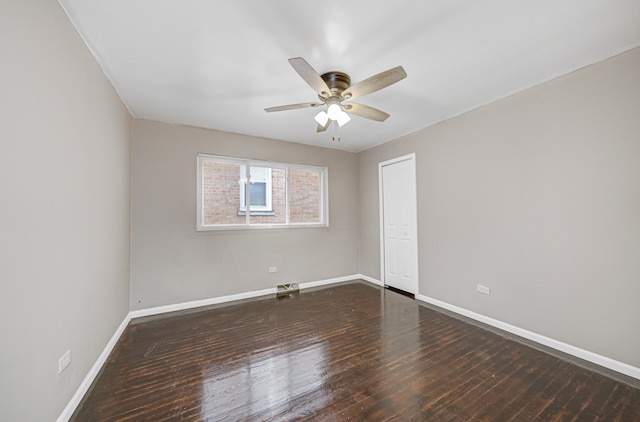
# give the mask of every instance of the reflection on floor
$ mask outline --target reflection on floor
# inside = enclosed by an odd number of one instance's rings
[[[134,320],[126,330],[101,373],[71,420],[81,421],[152,421],[285,420],[302,419],[325,420],[519,420],[635,420],[640,414],[640,390],[437,311],[397,293],[361,281],[305,291],[282,300],[271,297]]]

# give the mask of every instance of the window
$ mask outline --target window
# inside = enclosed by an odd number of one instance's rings
[[[247,180],[246,172],[246,166],[240,166],[240,181],[239,185],[240,207],[240,212],[246,212],[246,194],[245,190],[248,182],[250,193],[250,212],[254,215],[269,213],[273,213],[272,204],[272,177],[271,168],[250,166],[249,170],[250,176]]]
[[[208,230],[239,228],[328,226],[327,188],[327,168],[281,163],[272,163],[202,154],[198,154],[198,161],[197,230]]]

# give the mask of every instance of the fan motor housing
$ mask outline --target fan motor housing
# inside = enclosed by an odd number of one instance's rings
[[[339,94],[346,89],[350,87],[351,79],[346,73],[335,71],[325,73],[320,76],[325,82],[332,92],[332,94]]]

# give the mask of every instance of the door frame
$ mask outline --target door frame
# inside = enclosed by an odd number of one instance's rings
[[[384,221],[384,202],[383,179],[383,167],[409,160],[412,164],[411,169],[414,181],[413,186],[413,193],[415,200],[415,222],[414,220],[413,246],[415,250],[415,266],[414,270],[415,278],[415,292],[410,293],[419,294],[419,271],[418,236],[418,229],[417,222],[418,218],[417,207],[417,184],[416,161],[416,153],[412,153],[401,156],[378,163],[379,207],[380,241],[380,263],[381,269],[380,276],[382,284],[386,287],[385,258],[385,244]]]

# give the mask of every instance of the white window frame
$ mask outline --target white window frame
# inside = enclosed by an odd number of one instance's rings
[[[280,163],[199,153],[197,157],[197,220],[196,231],[235,230],[277,228],[329,227],[328,174],[328,167],[315,166],[286,163]],[[204,217],[203,168],[204,163],[209,161],[236,164],[249,169],[253,167],[265,167],[269,169],[280,168],[286,170],[286,221],[282,223],[250,223],[250,215],[260,214],[264,211],[257,211],[255,207],[250,207],[250,212],[246,213],[246,203],[250,202],[250,190],[241,188],[241,196],[244,192],[244,199],[239,206],[239,211],[246,215],[245,222],[240,224],[227,224],[205,225],[203,221]],[[289,218],[289,173],[289,169],[302,169],[318,171],[320,176],[319,199],[319,222],[299,223],[290,223]],[[271,177],[268,177],[269,182],[267,187],[268,191],[272,191]],[[272,203],[268,202],[267,207],[272,208]],[[240,205],[244,205],[244,210],[240,210]]]

